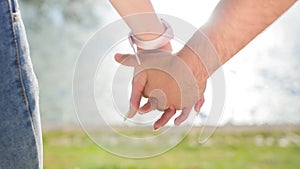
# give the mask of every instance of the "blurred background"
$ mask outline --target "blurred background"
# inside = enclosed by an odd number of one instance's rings
[[[300,135],[299,131],[300,119],[300,21],[300,4],[296,3],[293,7],[224,66],[226,85],[226,103],[221,124],[224,128],[213,138],[211,143],[201,147],[197,143],[197,133],[192,134],[170,153],[162,156],[165,161],[154,161],[160,158],[154,158],[149,161],[143,161],[145,165],[129,160],[114,156],[96,147],[80,129],[72,130],[79,126],[74,108],[72,94],[72,80],[76,62],[81,49],[89,38],[98,30],[110,23],[121,18],[107,1],[99,0],[53,0],[49,1],[41,0],[21,0],[20,5],[29,41],[32,61],[39,81],[40,89],[40,103],[42,122],[44,131],[45,155],[45,168],[248,168],[287,168],[298,168],[300,164],[297,159],[297,153],[300,153]],[[182,1],[160,0],[152,0],[156,12],[171,15],[189,22],[196,27],[200,27],[208,19],[210,14],[218,2],[217,0],[205,1],[196,1],[188,0]],[[184,159],[189,158],[195,161],[188,160],[191,165],[184,166],[172,164],[169,159]],[[202,157],[205,162],[198,164]],[[235,126],[244,126],[236,130]],[[205,104],[202,111],[205,115]],[[204,152],[208,156],[203,156]]]

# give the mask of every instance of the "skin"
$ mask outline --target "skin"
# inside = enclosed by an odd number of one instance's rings
[[[178,125],[187,118],[194,104],[200,108],[205,100],[199,98],[203,95],[204,90],[203,86],[207,85],[205,80],[199,84],[195,79],[193,72],[179,56],[165,51],[161,53],[155,53],[151,55],[146,55],[139,52],[139,57],[142,64],[140,66],[137,62],[134,55],[129,54],[129,55],[115,54],[115,60],[123,65],[135,67],[135,78],[133,79],[132,86],[133,90],[132,95],[137,98],[131,98],[131,103],[139,105],[141,97],[149,98],[147,103],[139,109],[141,114],[147,113],[150,110],[156,109],[161,110],[165,110],[165,112],[161,117],[154,125],[154,130],[155,130],[165,125],[176,112],[176,110],[182,110],[182,112],[174,121],[175,125]],[[135,116],[135,110],[129,111],[129,117]]]
[[[218,59],[211,59],[209,55],[202,54],[200,50],[192,50],[189,48],[189,44],[196,46],[198,42],[201,44],[199,40],[195,34],[190,40],[176,55],[184,62],[185,62],[193,73],[198,85],[200,97],[200,101],[191,103],[188,105],[195,104],[197,108],[204,103],[202,101],[202,96],[205,89],[207,79],[213,74],[213,72],[223,65],[252,40],[270,25],[292,6],[297,0],[283,0],[279,1],[271,0],[261,0],[257,1],[249,0],[221,0],[213,12],[209,21],[198,30],[205,34],[215,48]],[[159,76],[155,73],[150,72],[151,70],[145,70],[144,72],[134,77],[131,103],[135,109],[139,107],[139,103],[141,96],[149,96],[150,91],[159,88],[165,93],[178,93],[176,94],[171,94],[166,96],[166,99],[156,99],[156,105],[168,99],[168,104],[165,106],[166,110],[161,119],[157,121],[154,125],[155,130],[161,127],[175,114],[172,108],[183,109],[182,114],[175,120],[175,124],[180,124],[189,114],[190,107],[182,107],[181,103],[176,102],[176,96],[179,97],[177,85],[171,85],[166,88],[154,84],[158,82],[163,83],[160,85],[167,84],[172,80],[167,78],[161,79],[160,77],[163,73]],[[117,62],[137,68],[137,66],[133,64],[128,64],[123,61],[133,56],[129,55],[116,54],[115,58]],[[112,4],[119,4],[119,6],[114,5],[117,11],[121,11],[127,7],[120,4],[126,4],[130,1],[111,0]],[[144,9],[145,6],[149,7],[149,3],[152,6],[148,0],[142,0],[135,6],[131,7],[135,9]],[[167,109],[167,106],[171,106],[171,111]],[[144,30],[147,31],[151,30],[151,27]],[[137,1],[131,0],[131,4]],[[130,28],[132,28],[134,33],[134,25]],[[131,14],[130,9],[127,14]],[[202,49],[200,45],[198,49]],[[143,13],[143,10],[138,11]],[[129,23],[138,24],[133,22]]]
[[[110,0],[110,2],[117,11],[123,18],[127,24],[130,28],[133,34],[138,38],[142,40],[150,40],[154,39],[160,35],[165,29],[158,17],[156,15],[153,7],[150,1],[148,0]],[[155,103],[158,100],[154,98],[149,98],[147,103],[140,108],[140,101],[143,95],[139,94],[142,92],[139,86],[144,83],[147,78],[146,74],[141,73],[133,78],[132,85],[132,94],[130,100],[130,109],[128,113],[126,118],[131,118],[138,112],[141,114],[147,113],[157,108]],[[155,130],[163,126],[174,116],[176,112],[176,107],[171,104],[165,108],[164,113],[160,119],[154,124],[154,130]],[[190,114],[191,108],[187,109],[184,109],[181,114],[174,122],[177,126],[186,119],[186,115]],[[199,113],[201,108],[204,102],[204,97],[203,96],[195,105],[194,110]],[[172,52],[172,48],[170,42],[165,45],[159,49],[167,51]],[[138,52],[143,49],[138,48]],[[144,97],[148,98],[145,94]],[[177,105],[177,110],[179,110],[178,107]]]

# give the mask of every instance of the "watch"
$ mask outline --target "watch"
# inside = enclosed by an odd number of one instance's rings
[[[151,50],[158,49],[167,44],[174,36],[172,28],[170,26],[165,20],[161,19],[161,21],[163,25],[165,28],[164,32],[161,35],[154,39],[150,40],[142,40],[138,38],[131,32],[130,33],[128,38],[131,46],[135,54],[136,59],[138,64],[141,65],[141,62],[138,56],[137,49],[135,49],[135,45],[140,48],[144,50]]]
[[[165,20],[161,19],[161,21],[163,25],[165,28],[164,32],[157,37],[157,38],[150,40],[142,40],[138,38],[131,32],[130,32],[129,36],[129,40],[132,46],[134,45],[132,44],[138,45],[136,46],[144,50],[151,50],[158,49],[167,44],[174,36],[172,28],[170,26]]]

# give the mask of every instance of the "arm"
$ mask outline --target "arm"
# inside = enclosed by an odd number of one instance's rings
[[[282,0],[278,1],[270,0],[261,0],[257,1],[249,0],[221,0],[215,9],[209,21],[203,26],[199,30],[205,34],[215,48],[218,56],[218,63],[211,63],[214,59],[203,58],[206,56],[198,55],[205,65],[214,65],[212,66],[208,66],[209,68],[205,77],[207,78],[217,69],[224,64],[259,34],[277,19],[294,4],[297,0]],[[188,62],[193,58],[193,63],[196,59],[201,64],[193,52],[189,51],[187,46],[185,46],[180,53],[184,59]],[[189,41],[187,45],[195,46],[199,40],[196,33]],[[200,48],[196,46],[199,50],[196,49],[196,54],[201,53]],[[198,72],[202,70],[194,70]],[[193,57],[188,57],[192,55]]]
[[[183,49],[177,54],[190,68],[196,78],[198,85],[201,89],[199,88],[200,98],[204,91],[207,78],[217,69],[224,64],[253,39],[286,11],[296,0],[283,0],[279,1],[263,0],[258,1],[248,0],[221,0],[214,11],[211,18],[208,23],[201,27],[187,43]],[[145,92],[146,87],[148,90],[156,88],[151,86],[155,82],[162,82],[161,89],[165,88],[163,84],[169,83],[169,81],[162,81],[154,73],[152,77],[149,74],[145,78],[145,83],[137,87],[140,89],[137,93],[141,94],[141,93]],[[123,61],[127,58],[134,57],[128,55],[124,56],[116,55],[116,60],[121,63],[126,65]],[[165,93],[176,92],[176,85],[170,85],[167,89],[163,90]],[[177,98],[171,97],[166,100],[170,100],[170,104],[174,104],[171,99],[175,100]],[[187,117],[188,113],[183,113],[182,120]],[[156,123],[154,127],[155,129],[162,125]],[[190,50],[190,46],[193,46],[194,51]],[[216,49],[216,51],[212,50],[207,50],[207,48]],[[134,64],[126,64],[129,66],[134,66]],[[209,38],[211,44],[207,43]],[[158,102],[163,102],[162,100],[158,100]],[[202,35],[203,33],[207,36],[206,37]]]
[[[133,34],[138,38],[145,41],[154,39],[161,35],[165,31],[165,27],[162,24],[160,20],[156,15],[150,0],[110,0],[110,2],[127,24],[130,28]],[[140,74],[136,76],[132,82],[132,94],[130,100],[130,109],[125,118],[130,118],[134,116],[138,111],[141,113],[146,113],[154,109],[155,109],[155,105],[150,103],[150,98],[145,105],[140,108],[140,101],[142,97],[142,91],[145,86],[141,86],[142,82],[146,83],[145,80],[145,74]],[[163,125],[167,123],[170,118],[176,113],[176,110],[171,106],[165,110],[162,118],[157,121],[158,128]],[[167,51],[171,51],[172,49],[170,42],[160,48]],[[202,105],[198,104],[197,109],[199,111],[201,106]],[[138,47],[138,51],[142,49]],[[169,118],[163,118],[167,116]]]
[[[132,31],[139,39],[144,40],[149,40],[154,39],[160,35],[164,30],[164,26],[161,23],[159,19],[156,15],[150,0],[110,0],[110,2],[120,15],[125,21]],[[147,34],[147,32],[153,32],[152,34],[150,33]],[[154,32],[158,34],[153,34]]]
[[[138,38],[145,41],[154,39],[161,35],[165,30],[165,28],[162,24],[160,20],[156,15],[150,0],[110,0],[110,2],[120,15],[125,21],[130,28],[133,34]],[[142,82],[145,82],[145,75],[140,74],[134,77],[132,84],[132,93],[130,101],[131,103],[130,109],[127,115],[130,118],[134,116],[139,109],[139,113],[146,113],[154,109],[156,109],[154,104],[150,102],[153,99],[148,99],[148,102],[140,108],[140,102],[142,95],[144,86],[141,86]],[[165,125],[176,112],[175,106],[171,105],[165,108],[163,116],[155,123],[155,129]],[[175,120],[175,124],[179,124],[185,120],[184,116],[190,112],[190,109],[184,109],[179,117]],[[199,112],[204,100],[202,97],[195,106],[195,111]],[[172,50],[171,44],[167,42],[167,44],[159,48],[168,51]],[[139,47],[138,50],[142,50]]]

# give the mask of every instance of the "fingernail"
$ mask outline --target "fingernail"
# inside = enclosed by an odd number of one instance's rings
[[[195,107],[194,105],[194,109],[196,113],[196,115],[198,115],[200,111],[201,107],[200,108],[199,103],[196,103]]]
[[[153,129],[154,132],[158,132],[162,127],[158,127],[159,128],[154,129],[156,128]]]
[[[116,55],[115,53],[115,58],[118,60],[122,58],[122,54],[118,53]]]
[[[125,122],[128,118],[128,116],[130,112],[131,111],[127,112],[125,116],[124,115],[124,120]]]
[[[197,107],[195,111],[197,112],[197,116],[200,112],[200,109],[202,108],[198,107]]]
[[[182,123],[177,121],[180,121],[176,118],[174,121],[175,126],[178,126]]]

